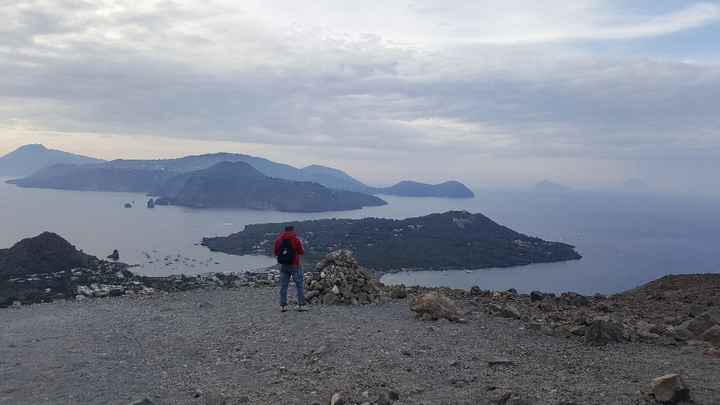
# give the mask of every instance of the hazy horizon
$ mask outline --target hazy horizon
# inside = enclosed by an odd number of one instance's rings
[[[720,156],[720,116],[717,112],[720,77],[720,4],[714,1],[640,1],[631,3],[595,0],[534,2],[523,0],[496,2],[451,1],[439,5],[423,0],[378,2],[322,1],[301,5],[296,2],[165,1],[68,3],[60,0],[26,0],[0,5],[6,23],[0,41],[0,61],[5,73],[0,83],[0,155],[28,142],[100,158],[166,158],[221,151],[255,155],[296,166],[319,164],[337,167],[370,184],[386,185],[405,178],[433,183],[455,178],[476,189],[484,187],[525,187],[546,179],[582,189],[613,188],[629,179],[643,179],[653,190],[697,194],[719,193],[715,173]]]

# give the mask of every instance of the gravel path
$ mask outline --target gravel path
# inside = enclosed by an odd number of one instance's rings
[[[549,337],[525,328],[523,322],[489,317],[479,313],[470,314],[467,325],[442,322],[426,323],[414,320],[406,303],[401,301],[366,307],[312,307],[308,313],[279,313],[275,304],[276,290],[268,288],[246,288],[235,290],[206,290],[141,297],[123,297],[77,302],[61,302],[0,310],[0,404],[126,404],[146,396],[158,404],[204,404],[220,393],[229,403],[274,404],[326,404],[333,392],[340,391],[354,401],[363,402],[363,392],[369,391],[371,398],[390,389],[400,394],[399,404],[484,404],[498,397],[502,391],[510,391],[534,404],[642,404],[640,393],[652,378],[668,373],[681,373],[689,384],[697,404],[720,404],[720,361],[687,349],[640,344],[625,344],[601,348],[587,347],[578,340]],[[513,364],[488,365],[488,360],[509,359]]]

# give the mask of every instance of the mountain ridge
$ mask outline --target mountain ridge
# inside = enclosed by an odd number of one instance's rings
[[[384,200],[365,194],[343,190],[332,190],[318,183],[280,179],[266,176],[246,162],[221,162],[209,168],[178,175],[167,183],[165,187],[156,192],[161,199],[171,204],[199,208],[240,208],[260,210],[274,210],[286,212],[316,212],[358,209],[367,206],[377,206],[387,204]]]
[[[366,193],[405,196],[429,196],[449,198],[470,198],[475,196],[471,190],[460,182],[446,182],[434,185],[410,181],[404,181],[390,187],[371,187],[354,178],[342,170],[320,165],[310,165],[299,169],[287,164],[275,162],[265,158],[235,153],[220,152],[200,155],[192,155],[169,159],[119,159],[111,161],[91,161],[96,165],[77,167],[74,174],[82,179],[84,170],[92,172],[93,184],[82,185],[75,181],[56,179],[60,184],[52,184],[46,174],[43,187],[66,189],[92,190],[92,187],[98,187],[95,191],[135,191],[134,189],[116,190],[97,184],[102,181],[98,178],[104,170],[146,170],[156,177],[163,177],[159,172],[168,172],[183,173],[205,169],[222,162],[246,162],[267,176],[287,180],[316,182],[329,188]],[[24,178],[32,177],[33,173],[13,183],[28,186],[33,182]],[[136,176],[143,172],[137,171]],[[118,173],[110,171],[105,173]]]
[[[397,183],[393,186],[382,188],[371,188],[378,194],[384,194],[408,197],[446,197],[452,195],[452,198],[471,198],[475,197],[474,193],[462,183],[453,180],[444,182],[437,184],[430,184],[406,180]]]
[[[29,144],[20,147],[4,156],[0,157],[0,176],[25,176],[30,175],[39,170],[57,164],[87,164],[100,163],[104,162],[103,160],[81,155],[48,148],[40,144]]]

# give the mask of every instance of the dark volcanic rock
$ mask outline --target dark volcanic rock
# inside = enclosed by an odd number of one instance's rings
[[[519,233],[498,224],[481,214],[473,214],[461,211],[451,211],[445,213],[401,220],[370,218],[356,220],[346,219],[326,219],[291,223],[306,243],[306,263],[315,263],[329,251],[340,249],[352,250],[355,256],[365,267],[376,270],[388,271],[402,269],[459,269],[515,266],[543,262],[552,262],[577,259],[581,257],[571,245],[546,241]],[[225,237],[203,239],[203,244],[212,250],[233,254],[271,254],[272,240],[284,224],[258,224],[246,226],[242,232]]]
[[[120,259],[119,251],[116,248],[107,258],[112,260],[117,261]]]
[[[68,270],[80,267],[86,267],[96,263],[97,259],[78,250],[64,239],[55,233],[46,232],[36,237],[22,240],[9,249],[0,250],[0,279],[30,274],[45,274]]]

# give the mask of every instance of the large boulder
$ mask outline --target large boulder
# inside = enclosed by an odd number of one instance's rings
[[[682,401],[690,401],[690,391],[680,375],[676,374],[670,374],[656,378],[652,381],[650,394],[655,401],[659,403],[670,404],[675,404]]]
[[[705,332],[716,326],[720,325],[720,313],[708,311],[694,318],[688,320],[677,326],[674,330],[676,337],[680,340],[688,340],[700,338]]]
[[[530,293],[530,297],[532,302],[541,301],[545,299],[545,294],[539,291],[533,291]]]
[[[608,319],[600,318],[596,318],[591,323],[585,332],[585,340],[586,344],[594,346],[603,346],[609,343],[618,343],[623,341],[623,329],[621,325]]]
[[[346,402],[342,394],[335,392],[332,396],[330,400],[330,405],[345,405]]]
[[[566,292],[561,294],[559,298],[560,302],[561,302],[567,305],[580,307],[584,306],[588,306],[590,304],[590,300],[586,297],[577,293],[573,292]]]
[[[707,330],[700,336],[702,340],[710,343],[717,347],[720,347],[720,326],[717,325],[712,327]]]
[[[411,307],[411,311],[415,312],[417,318],[424,320],[433,320],[446,319],[455,322],[464,322],[460,309],[451,299],[436,291],[425,294],[417,298],[415,302]]]
[[[321,303],[326,305],[343,304],[355,305],[376,303],[380,301],[381,291],[379,284],[373,279],[371,275],[362,269],[349,250],[339,250],[329,254],[317,264],[314,272],[308,272],[305,277],[306,299],[311,303]]]
[[[492,303],[487,306],[488,311],[492,314],[501,317],[513,319],[520,319],[522,315],[518,309],[513,305],[509,303],[499,304]]]

